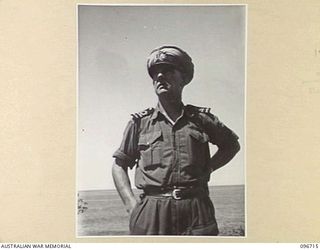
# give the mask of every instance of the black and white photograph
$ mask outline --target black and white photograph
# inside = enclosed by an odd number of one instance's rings
[[[199,3],[187,1],[72,1],[2,0],[0,4],[0,73],[1,113],[0,151],[1,181],[0,246],[7,249],[38,248],[98,249],[113,248],[168,248],[180,246],[185,250],[190,248],[279,248],[312,249],[319,248],[320,222],[320,167],[320,118],[319,114],[320,98],[320,0],[281,0],[273,1],[248,0],[237,2],[212,0]]]
[[[77,208],[76,237],[145,236],[174,236],[247,237],[247,230],[246,191],[246,170],[245,163],[246,143],[245,139],[246,69],[246,35],[247,5],[110,5],[78,4],[77,10],[78,65],[77,102],[77,152],[76,185]]]

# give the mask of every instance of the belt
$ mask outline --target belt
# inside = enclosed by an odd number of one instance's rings
[[[173,188],[150,188],[144,189],[144,193],[141,195],[145,196],[164,197],[170,197],[176,200],[180,200],[183,199],[196,197],[202,195],[207,194],[206,190],[202,187],[178,187],[174,186]]]

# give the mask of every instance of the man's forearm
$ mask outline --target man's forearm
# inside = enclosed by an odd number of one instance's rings
[[[208,166],[211,172],[212,172],[220,168],[228,163],[237,153],[240,149],[240,145],[237,140],[235,143],[227,146],[218,148],[218,150],[211,158],[209,162],[209,166]]]
[[[132,211],[137,202],[132,191],[129,177],[127,172],[127,168],[124,168],[118,165],[116,161],[115,161],[112,168],[112,174],[115,185],[118,192],[125,206],[128,213],[130,214]]]

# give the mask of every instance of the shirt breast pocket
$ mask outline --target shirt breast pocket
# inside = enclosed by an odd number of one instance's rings
[[[162,146],[163,140],[161,131],[156,131],[154,132],[140,135],[138,143],[138,149],[140,153],[140,162],[145,170],[151,170],[155,168],[160,165],[161,165],[162,151]]]
[[[191,164],[197,167],[198,168],[203,168],[207,164],[209,159],[210,159],[210,155],[208,141],[209,143],[209,137],[205,132],[201,132],[197,130],[189,130],[189,145],[188,145],[190,160]]]

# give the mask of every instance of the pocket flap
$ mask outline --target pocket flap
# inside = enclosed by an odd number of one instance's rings
[[[161,131],[154,131],[156,132],[140,135],[138,145],[149,145],[153,143],[160,137],[161,137],[162,133]]]
[[[206,133],[202,133],[198,131],[194,130],[190,130],[190,136],[191,136],[198,141],[202,143],[208,142],[209,141],[209,137]]]

